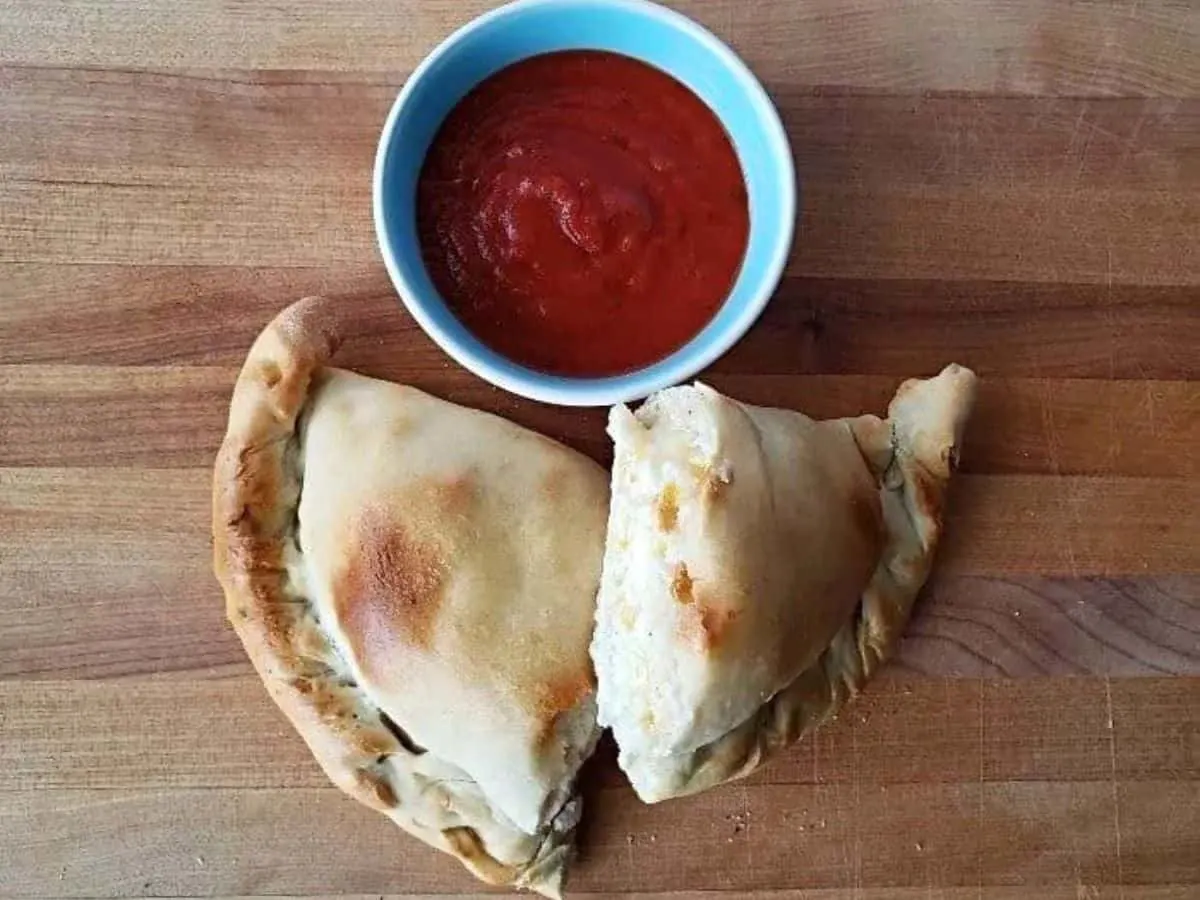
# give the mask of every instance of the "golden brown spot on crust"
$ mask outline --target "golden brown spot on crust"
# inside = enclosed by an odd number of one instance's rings
[[[661,532],[672,532],[677,526],[679,509],[679,490],[677,485],[672,482],[666,485],[656,499],[656,508],[658,527]]]
[[[915,494],[915,505],[918,510],[936,521],[940,527],[941,519],[941,489],[934,479],[927,476],[924,472],[917,470],[909,479],[911,485]]]
[[[477,498],[477,488],[474,478],[465,474],[445,480],[433,481],[424,487],[441,511],[446,514],[456,516],[466,516],[471,510]]]
[[[679,623],[680,636],[701,652],[710,654],[719,651],[722,645],[727,639],[738,616],[738,611],[726,608],[713,601],[698,597],[695,602],[682,607]]]
[[[264,444],[247,444],[238,449],[235,457],[227,456],[224,450],[219,464],[220,478],[233,485],[222,490],[220,500],[225,527],[239,534],[259,536],[277,529],[281,523],[278,502],[282,489],[282,453],[279,445],[273,442]],[[231,464],[233,469],[231,476],[228,470]]]
[[[251,511],[249,505],[242,505],[235,509],[236,514],[227,516],[225,523],[228,528],[235,529],[244,523],[253,523]]]
[[[369,730],[363,728],[359,730],[358,747],[363,754],[369,756],[382,756],[396,752],[397,743],[393,737],[385,731]]]
[[[576,708],[594,688],[593,680],[590,668],[580,668],[573,672],[564,673],[556,679],[550,680],[538,685],[538,692],[534,712],[539,724],[536,742],[540,747],[553,736],[557,722],[560,716]]]
[[[586,668],[580,668],[574,672],[568,673],[541,685],[541,694],[538,705],[538,712],[545,716],[553,716],[572,709],[593,690],[593,681],[590,671]]]
[[[378,644],[385,647],[398,637],[418,647],[428,647],[432,637],[442,599],[447,571],[439,546],[415,538],[410,530],[376,509],[368,509],[357,522],[348,564],[333,585],[334,604],[350,641],[362,648]],[[446,502],[456,503],[457,489],[449,485]]]
[[[262,381],[269,390],[275,388],[283,377],[282,371],[278,364],[273,360],[267,360],[262,365],[260,370]]]
[[[308,368],[291,368],[281,372],[281,377],[270,386],[276,414],[279,418],[288,418],[298,413],[309,391],[312,370]]]
[[[698,484],[702,498],[705,502],[712,503],[718,500],[733,480],[731,472],[719,470],[708,464],[692,464],[692,470]]]
[[[308,696],[312,694],[314,689],[311,681],[307,678],[300,677],[295,679],[290,682],[290,686],[298,693],[303,696]]]
[[[328,682],[323,679],[301,678],[293,681],[292,686],[298,693],[307,698],[312,709],[324,720],[333,720],[346,717],[348,708],[344,698],[327,687]]]
[[[326,635],[312,620],[302,620],[296,622],[291,629],[291,644],[296,654],[302,658],[323,661],[330,655]]]
[[[499,862],[486,852],[478,835],[472,828],[466,827],[444,829],[441,833],[452,854],[464,861],[481,880],[494,885],[510,885],[516,878],[516,870]]]
[[[694,583],[688,571],[686,564],[682,563],[677,563],[673,571],[670,589],[672,595],[676,602],[685,605],[693,603],[695,599],[693,592]]]
[[[715,650],[720,646],[730,630],[737,617],[736,611],[710,606],[702,606],[700,616],[700,625],[705,637],[705,647],[709,650]]]
[[[222,561],[229,579],[253,578],[257,574],[279,574],[282,570],[282,549],[278,538],[242,533],[236,533],[225,538],[218,546],[224,557]]]
[[[384,811],[394,808],[398,802],[395,794],[391,786],[383,777],[363,769],[358,769],[355,774],[360,790],[373,799],[375,803],[368,803],[376,808]]]

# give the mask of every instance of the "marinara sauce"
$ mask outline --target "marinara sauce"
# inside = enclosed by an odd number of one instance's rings
[[[505,68],[480,84],[452,110],[431,145],[417,185],[417,220],[423,255],[434,284],[459,319],[485,343],[518,363],[551,373],[592,377],[625,372],[660,360],[698,333],[722,305],[737,275],[747,245],[749,220],[745,183],[734,149],[719,120],[697,96],[665,73],[631,58],[600,51],[567,51],[534,57]]]

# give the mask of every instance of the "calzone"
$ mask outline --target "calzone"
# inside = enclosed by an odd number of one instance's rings
[[[611,505],[592,653],[598,680],[599,721],[616,735],[620,764],[641,798],[651,802],[693,792],[751,772],[771,753],[832,714],[859,689],[895,645],[928,572],[939,539],[946,488],[973,399],[975,379],[971,371],[953,364],[932,380],[905,382],[891,402],[887,420],[870,416],[817,422],[797,412],[747,406],[702,385],[671,388],[651,397],[634,413],[617,405],[608,419],[615,450]]]
[[[574,777],[597,739],[593,676],[588,654],[607,512],[608,478],[598,465],[563,446],[499,418],[443,402],[417,390],[327,367],[342,332],[335,304],[310,298],[285,310],[258,338],[236,383],[227,432],[214,472],[215,568],[226,595],[228,615],[267,689],[336,785],[424,841],[457,857],[483,880],[557,895],[580,812]]]

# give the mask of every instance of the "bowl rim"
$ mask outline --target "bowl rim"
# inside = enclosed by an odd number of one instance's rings
[[[408,312],[437,346],[459,365],[485,381],[512,394],[544,403],[573,407],[607,406],[641,399],[657,391],[686,381],[716,361],[746,334],[771,299],[783,275],[793,245],[797,207],[796,174],[790,143],[776,107],[764,87],[737,53],[712,32],[688,16],[650,0],[511,0],[462,24],[439,42],[414,68],[388,111],[375,153],[372,180],[372,211],[377,243],[392,284]],[[704,329],[668,355],[638,369],[616,375],[575,377],[543,373],[509,359],[514,371],[501,370],[445,330],[401,270],[391,246],[384,210],[384,178],[386,159],[395,139],[397,121],[427,72],[469,34],[497,20],[527,9],[550,6],[565,10],[583,6],[606,6],[656,18],[668,26],[684,32],[706,48],[733,75],[767,136],[770,154],[779,165],[782,223],[775,238],[766,270],[736,318],[701,344],[696,343]]]

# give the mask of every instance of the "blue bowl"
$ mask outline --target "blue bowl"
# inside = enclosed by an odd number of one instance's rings
[[[500,388],[536,400],[570,406],[598,406],[634,400],[692,377],[731,347],[757,319],[780,280],[792,243],[796,211],[796,184],[790,148],[778,114],[759,82],[737,56],[715,36],[685,16],[644,0],[519,0],[480,16],[449,36],[413,72],[387,116],[375,160],[373,202],[376,233],[390,277],[410,313],[435,342],[461,365]],[[731,138],[746,180],[751,226],[746,254],[731,293],[712,320],[690,342],[655,364],[618,376],[583,378],[550,375],[520,365],[484,345],[453,314],[434,287],[424,265],[416,229],[416,185],[425,154],[447,113],[478,83],[504,67],[530,56],[569,49],[591,49],[620,53],[653,65],[689,87],[716,113]]]

